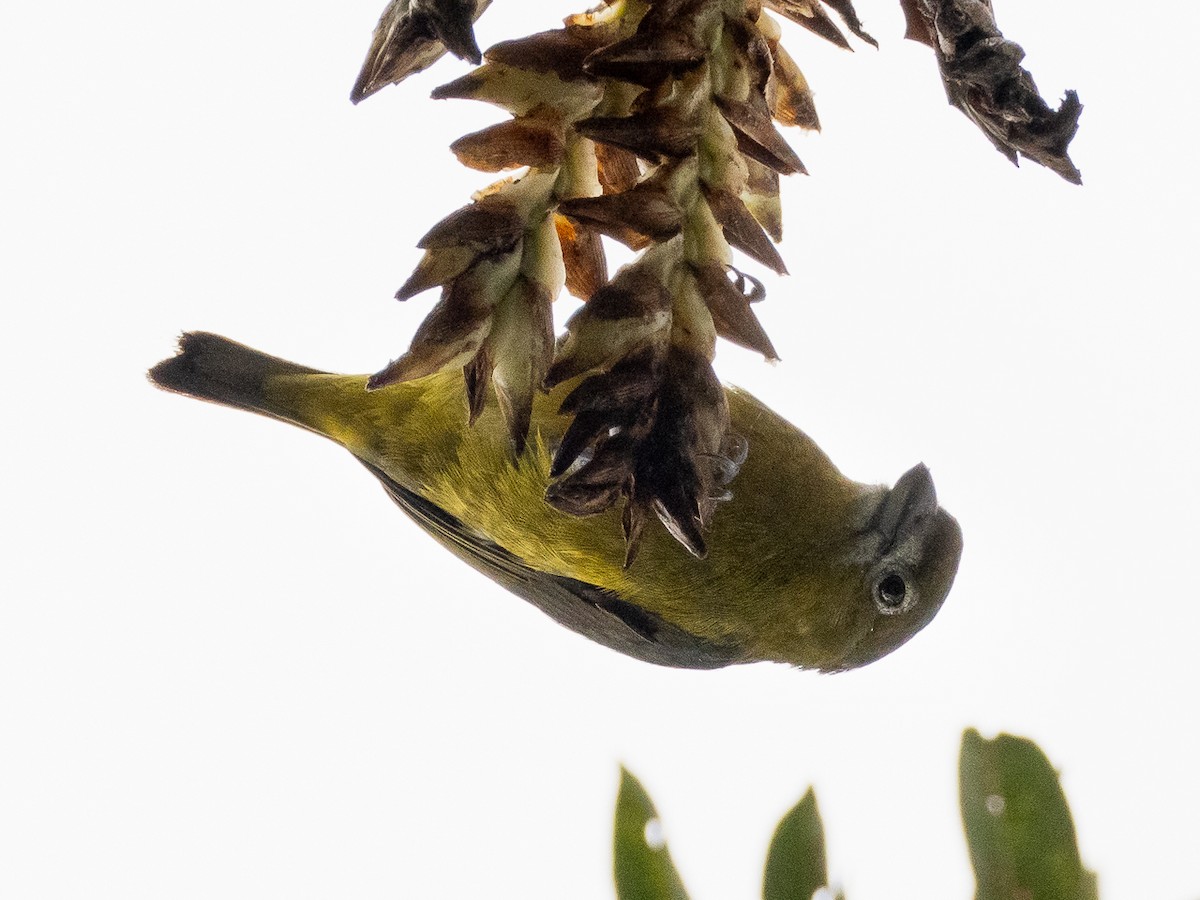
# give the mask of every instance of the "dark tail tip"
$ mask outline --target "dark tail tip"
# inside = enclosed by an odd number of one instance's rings
[[[203,332],[188,332],[180,337],[178,355],[158,363],[148,373],[149,380],[161,389],[239,408],[262,411],[263,385],[268,376],[299,374],[320,374],[316,371],[270,356],[221,336]]]

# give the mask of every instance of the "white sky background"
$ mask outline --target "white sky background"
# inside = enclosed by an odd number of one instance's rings
[[[6,376],[0,636],[0,894],[6,898],[445,897],[611,900],[611,811],[622,759],[643,779],[663,814],[672,850],[695,900],[756,897],[768,838],[779,816],[814,782],[827,826],[831,868],[853,900],[969,897],[972,883],[955,797],[960,729],[1006,730],[1036,738],[1062,771],[1086,861],[1099,870],[1105,900],[1194,900],[1200,890],[1197,549],[1200,505],[1195,243],[1194,5],[1179,4],[1172,19],[1116,2],[998,0],[998,16],[1048,98],[1076,87],[1086,107],[1073,154],[1086,182],[1077,189],[1030,163],[1016,171],[945,101],[929,49],[904,41],[896,0],[861,0],[858,10],[883,49],[844,53],[793,27],[785,37],[815,89],[824,132],[788,135],[813,174],[785,187],[787,279],[769,278],[760,315],[785,361],[775,367],[724,344],[716,368],[807,430],[853,478],[888,482],[922,459],[965,532],[966,549],[955,591],[934,624],[892,657],[857,673],[826,677],[765,665],[708,673],[670,671],[631,661],[569,633],[436,548],[342,450],[276,423],[155,392],[142,378],[183,329],[208,329],[323,369],[372,372],[403,349],[434,295],[398,304],[389,299],[416,263],[418,236],[490,179],[457,166],[446,144],[504,115],[482,104],[429,101],[429,89],[467,70],[455,59],[355,107],[346,100],[383,0],[66,3],[9,4],[0,24],[4,132],[0,352]],[[573,5],[499,0],[478,27],[481,45],[554,25]]]

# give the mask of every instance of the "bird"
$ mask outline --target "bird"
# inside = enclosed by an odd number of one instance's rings
[[[181,336],[177,353],[149,370],[150,381],[168,391],[264,415],[316,433],[344,447],[378,479],[387,493],[416,524],[457,557],[569,629],[632,658],[662,666],[702,670],[765,661],[825,672],[845,671],[871,663],[899,648],[934,619],[951,589],[962,552],[962,533],[956,519],[939,506],[931,474],[923,463],[912,467],[891,487],[858,483],[844,476],[812,439],[744,390],[725,388],[732,426],[749,447],[727,499],[711,519],[706,557],[696,559],[663,529],[647,529],[636,562],[628,566],[619,509],[580,518],[555,509],[545,498],[551,459],[569,421],[558,410],[569,383],[537,398],[525,452],[515,458],[502,415],[493,400],[472,424],[462,391],[462,373],[452,369],[368,392],[366,375],[338,375],[288,362],[215,334],[194,331]]]

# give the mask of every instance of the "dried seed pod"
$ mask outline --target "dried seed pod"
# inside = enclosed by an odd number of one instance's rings
[[[786,126],[795,126],[810,130],[821,130],[811,90],[803,74],[793,59],[778,42],[770,46],[774,65],[766,91],[767,103],[775,120]]]
[[[518,206],[510,199],[494,193],[451,213],[436,224],[418,241],[417,246],[427,251],[413,273],[396,294],[397,299],[406,300],[429,288],[449,283],[457,278],[479,259],[489,255],[511,251],[517,244],[524,231],[524,223]]]
[[[612,280],[594,293],[585,306],[568,320],[566,334],[559,344],[554,362],[546,376],[545,387],[550,388],[590,370],[610,368],[622,358],[647,347],[658,348],[667,342],[670,334],[672,298],[658,274],[645,264],[652,251],[648,251],[638,262],[620,269]]]
[[[516,203],[501,194],[491,194],[456,210],[435,224],[417,243],[418,247],[425,250],[465,247],[479,255],[512,250],[524,232],[525,225]]]
[[[779,174],[774,170],[752,159],[745,158],[747,169],[747,180],[741,198],[749,211],[774,242],[780,242],[783,236],[782,219],[782,209],[779,190]]]
[[[626,355],[609,370],[585,379],[563,401],[559,412],[575,417],[563,436],[551,465],[550,476],[556,478],[571,470],[579,462],[584,451],[600,440],[607,443],[619,437],[615,445],[624,446],[644,435],[654,412],[654,398],[659,387],[660,369],[664,354],[661,346],[640,348]],[[611,457],[599,461],[592,470],[613,464]],[[596,460],[595,454],[582,464]]]
[[[489,331],[491,322],[491,310],[489,306],[475,306],[459,301],[451,293],[439,300],[418,329],[408,351],[371,377],[367,385],[368,391],[426,376],[453,365],[465,365],[481,346]]]
[[[583,384],[596,387],[595,394],[600,397],[623,397],[625,402],[615,402],[604,408],[578,411],[564,436],[551,467],[552,482],[546,491],[547,501],[562,511],[575,515],[590,515],[604,511],[631,493],[639,448],[651,428],[656,406],[655,395],[659,384],[660,356],[644,351],[626,358],[609,372],[589,378]]]
[[[381,16],[374,32],[371,45],[351,93],[351,101],[356,104],[388,85],[398,83],[410,75],[428,68],[448,51],[478,64],[481,57],[473,35],[472,25],[490,4],[491,0],[437,0],[422,2],[411,0],[391,0]]]
[[[443,287],[442,296],[418,329],[407,352],[370,378],[367,388],[372,390],[394,383],[415,379],[454,365],[465,365],[483,344],[491,328],[493,311],[498,301],[508,293],[521,270],[521,255],[519,246],[508,252],[478,258],[465,272]]]
[[[494,172],[525,167],[552,168],[562,162],[565,145],[562,124],[553,120],[523,116],[463,136],[451,144],[450,149],[462,164],[477,170]]]
[[[624,192],[562,201],[558,207],[561,213],[620,241],[636,251],[652,244],[666,241],[678,234],[683,225],[683,213],[662,184],[656,179],[643,182]]]
[[[675,538],[697,557],[704,557],[708,551],[703,533],[708,527],[715,504],[715,472],[704,460],[719,455],[729,429],[729,416],[724,393],[708,361],[673,347],[663,365],[662,386],[658,394],[654,424],[638,449],[630,504],[645,510],[652,509]],[[627,547],[627,559],[632,559],[637,548]]]
[[[549,485],[545,496],[548,503],[562,512],[575,516],[586,516],[600,513],[610,508],[623,496],[627,495],[632,478],[632,464],[630,451],[622,446],[629,438],[621,440],[615,438],[607,441],[602,450],[597,451],[591,459],[577,471]]]
[[[524,237],[521,273],[553,299],[559,295],[566,279],[563,255],[553,215],[546,211],[539,211],[539,217],[531,221]]]
[[[593,229],[557,214],[554,221],[562,251],[565,274],[565,286],[571,294],[586,301],[608,280],[606,259],[599,233]]]
[[[519,39],[503,41],[489,48],[484,55],[489,62],[533,72],[552,73],[564,81],[590,78],[591,74],[585,70],[585,62],[591,54],[612,41],[617,36],[617,22],[587,27],[569,25],[565,28],[538,33]]]
[[[731,47],[731,65],[743,70],[749,83],[749,95],[760,96],[764,94],[773,66],[770,44],[756,25],[753,18],[725,16],[724,34]]]
[[[646,348],[624,359],[609,372],[590,377],[573,392],[563,410],[577,412],[554,462],[555,481],[547,491],[548,502],[574,515],[594,514],[609,508],[624,496],[627,505],[622,517],[627,542],[626,565],[632,565],[646,518],[651,510],[691,553],[702,558],[707,551],[704,535],[728,468],[711,464],[730,444],[729,419],[724,393],[707,360],[673,347],[660,354]],[[592,455],[577,465],[589,447]]]
[[[807,173],[803,163],[775,128],[769,115],[765,110],[765,99],[759,99],[757,103],[736,101],[718,97],[714,101],[736,134],[738,149],[747,156],[773,169],[781,174]]]
[[[395,299],[403,301],[433,287],[441,286],[450,282],[463,273],[478,257],[477,252],[467,247],[449,247],[441,250],[427,250],[413,272],[395,295]]]
[[[548,288],[521,275],[516,281],[506,297],[497,305],[492,327],[486,339],[486,358],[493,363],[492,379],[503,416],[507,425],[514,454],[519,457],[524,451],[531,417],[534,394],[539,389],[548,370],[554,351],[554,339],[551,306],[553,298]]]
[[[477,15],[475,0],[427,0],[418,7],[427,19],[434,34],[455,56],[477,64],[481,61],[481,54],[473,33],[473,24]]]
[[[551,71],[527,70],[499,63],[488,62],[466,75],[435,88],[431,93],[432,99],[467,99],[491,103],[517,116],[523,116],[539,110],[551,109],[564,116],[574,118],[592,109],[602,96],[602,86],[593,82],[564,80]]]
[[[575,123],[576,130],[585,137],[627,150],[655,164],[660,164],[671,159],[681,159],[694,154],[699,133],[698,126],[681,118],[673,109],[654,107],[628,116],[602,116],[592,117]]]
[[[779,356],[750,306],[750,297],[729,280],[724,267],[717,263],[708,263],[693,266],[698,289],[712,315],[718,335],[738,345],[760,353],[769,361],[779,360]]]
[[[723,233],[730,244],[779,274],[787,274],[786,265],[768,236],[741,199],[725,189],[704,187],[704,195],[716,220],[722,227]]]
[[[597,175],[604,193],[617,193],[631,189],[638,181],[641,174],[636,154],[628,150],[605,143],[594,144],[597,163]]]
[[[669,78],[676,77],[700,65],[706,57],[706,52],[686,30],[673,28],[654,32],[641,32],[596,50],[589,55],[583,65],[584,71],[591,76],[614,78],[649,88],[657,86]]]

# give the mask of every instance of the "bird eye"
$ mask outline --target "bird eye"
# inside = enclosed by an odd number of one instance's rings
[[[906,583],[902,576],[894,572],[888,572],[876,583],[875,592],[876,603],[881,612],[887,614],[899,611],[907,596],[908,591]]]

